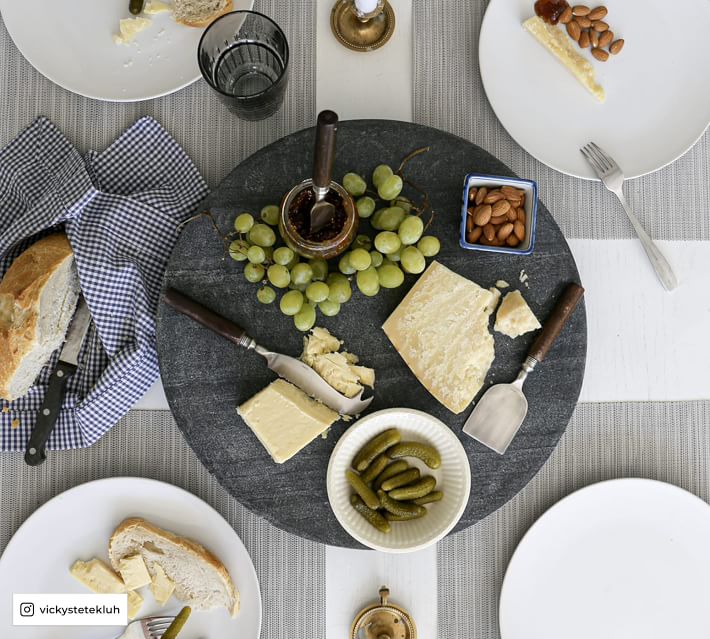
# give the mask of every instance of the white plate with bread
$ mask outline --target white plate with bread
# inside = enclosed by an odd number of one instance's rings
[[[12,593],[87,594],[98,589],[85,584],[99,584],[98,591],[116,593],[129,591],[129,610],[135,618],[157,615],[174,615],[185,605],[191,606],[192,613],[179,639],[224,638],[259,639],[261,623],[261,597],[256,573],[248,552],[231,526],[208,504],[180,488],[154,480],[125,477],[93,481],[66,491],[39,508],[17,531],[0,559],[0,636],[22,639],[47,638],[47,629],[42,627],[13,627]],[[56,626],[51,629],[52,639],[113,639],[121,633],[122,627],[82,627]]]
[[[143,13],[136,19],[129,11],[129,0],[67,0],[47,2],[19,2],[15,0],[0,0],[0,13],[11,37],[22,54],[39,72],[60,86],[86,97],[117,102],[151,99],[177,91],[200,78],[197,57],[198,44],[205,26],[226,11],[252,9],[253,0],[145,0]],[[129,30],[142,27],[135,35],[120,39],[120,20],[131,19]]]

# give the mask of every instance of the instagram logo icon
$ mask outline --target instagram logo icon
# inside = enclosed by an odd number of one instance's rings
[[[28,602],[24,602],[20,604],[20,616],[25,617],[30,617],[34,616],[35,611],[33,603]]]

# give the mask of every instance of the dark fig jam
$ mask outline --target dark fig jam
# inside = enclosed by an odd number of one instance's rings
[[[294,231],[306,241],[316,243],[326,242],[335,238],[343,231],[347,220],[347,214],[341,197],[338,193],[331,189],[324,199],[335,206],[335,212],[329,223],[315,233],[310,233],[310,212],[316,200],[313,189],[309,188],[301,191],[295,196],[290,204],[288,212],[288,220]]]
[[[557,24],[561,15],[569,5],[565,0],[537,0],[534,6],[536,14],[546,22],[553,25]]]

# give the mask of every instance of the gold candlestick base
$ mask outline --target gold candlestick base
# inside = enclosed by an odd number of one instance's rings
[[[395,16],[394,11],[388,1],[384,0],[382,11],[368,19],[360,19],[355,12],[353,0],[339,0],[333,8],[331,15],[331,26],[336,39],[344,46],[352,50],[362,52],[373,51],[383,46],[390,40],[395,28]]]

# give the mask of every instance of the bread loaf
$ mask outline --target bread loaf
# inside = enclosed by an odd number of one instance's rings
[[[233,9],[233,0],[174,0],[174,16],[176,21],[183,24],[194,27],[206,27],[217,18]]]
[[[13,400],[26,394],[54,351],[63,343],[67,329],[75,311],[79,294],[79,284],[72,249],[65,235],[53,234],[36,242],[15,259],[0,282],[0,399]]]

